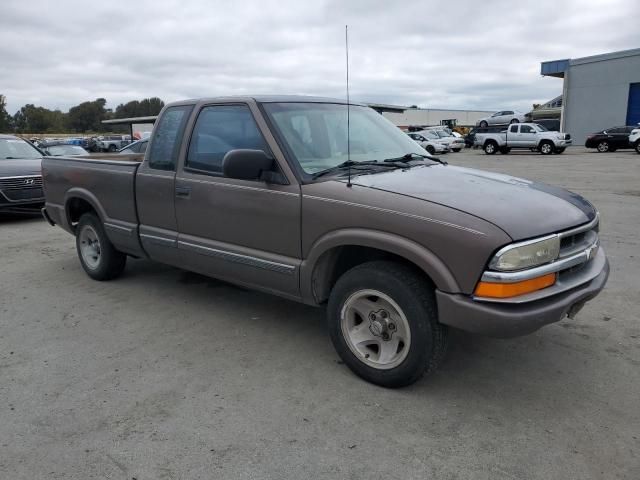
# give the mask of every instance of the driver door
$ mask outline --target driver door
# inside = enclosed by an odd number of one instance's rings
[[[299,297],[298,271],[301,260],[300,220],[301,196],[298,184],[284,174],[283,165],[277,158],[270,180],[239,180],[225,177],[222,171],[222,160],[227,152],[234,149],[261,149],[274,158],[277,145],[268,143],[260,127],[249,105],[240,104],[214,104],[202,106],[196,119],[182,168],[176,177],[175,208],[178,227],[178,245],[188,269],[210,276],[295,298]]]

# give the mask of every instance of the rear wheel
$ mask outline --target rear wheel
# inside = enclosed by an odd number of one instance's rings
[[[608,152],[610,150],[610,146],[608,141],[600,141],[597,146],[597,150],[602,153]]]
[[[481,127],[483,127],[483,128],[488,126],[488,123],[484,120],[479,123],[480,128]]]
[[[495,154],[498,149],[498,144],[494,141],[488,141],[484,146],[484,150],[486,154],[491,155]]]
[[[553,153],[554,149],[554,144],[549,141],[543,141],[542,143],[541,141],[539,148],[540,152],[544,155],[548,155]]]
[[[447,347],[447,327],[438,322],[433,288],[419,273],[404,265],[387,261],[375,261],[360,265],[346,272],[338,281],[331,292],[328,308],[329,331],[334,347],[341,358],[352,371],[367,381],[386,387],[399,387],[411,384],[427,373],[434,371],[442,360]]]
[[[76,245],[79,258],[83,268],[88,275],[92,278],[100,281],[113,279],[120,275],[124,269],[126,264],[126,255],[116,250],[108,238],[98,217],[92,213],[86,213],[82,215],[76,228]]]

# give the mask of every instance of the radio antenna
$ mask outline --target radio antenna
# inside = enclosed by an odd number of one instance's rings
[[[350,109],[349,86],[349,57],[348,34],[348,25],[345,25],[345,41],[346,63],[346,89],[347,111],[347,151],[348,173],[348,178],[347,187],[352,187],[351,180],[351,169],[350,146]]]

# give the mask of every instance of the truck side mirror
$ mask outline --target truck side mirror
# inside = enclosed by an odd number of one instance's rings
[[[222,172],[224,176],[231,178],[247,180],[256,180],[260,178],[264,172],[272,171],[274,160],[268,156],[263,150],[247,149],[235,149],[226,153],[222,161]]]

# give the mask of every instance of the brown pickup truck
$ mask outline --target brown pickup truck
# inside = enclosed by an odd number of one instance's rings
[[[610,268],[598,240],[598,212],[585,198],[560,188],[516,178],[448,165],[437,160],[380,115],[365,106],[328,99],[286,96],[282,97],[230,97],[183,101],[167,105],[161,112],[143,160],[124,156],[113,158],[48,157],[43,160],[46,220],[74,234],[81,264],[89,276],[99,281],[115,278],[124,270],[127,256],[150,259],[317,306],[326,305],[330,336],[339,355],[356,374],[388,388],[410,384],[437,367],[446,350],[448,326],[482,334],[504,337],[522,335],[575,313],[604,287]]]

